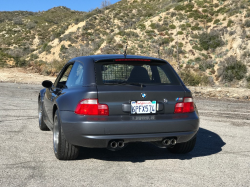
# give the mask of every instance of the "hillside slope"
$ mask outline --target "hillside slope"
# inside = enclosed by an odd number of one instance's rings
[[[45,74],[55,74],[68,59],[81,55],[123,53],[127,43],[128,47],[127,54],[146,55],[166,59],[175,67],[185,82],[190,85],[209,84],[213,85],[250,87],[250,78],[249,74],[250,60],[250,2],[246,0],[237,1],[197,0],[122,0],[117,3],[102,9],[96,9],[88,13],[73,11],[65,7],[56,7],[44,12],[35,13],[31,12],[0,12],[0,66],[4,67],[19,66],[31,66],[36,71]]]

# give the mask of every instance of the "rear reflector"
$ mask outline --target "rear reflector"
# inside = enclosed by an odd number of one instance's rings
[[[194,112],[194,106],[193,99],[191,98],[185,98],[184,97],[183,102],[177,103],[176,102],[175,109],[174,113],[187,113]]]
[[[115,61],[138,61],[149,62],[152,60],[146,59],[115,59]]]
[[[75,113],[81,115],[101,115],[108,116],[109,114],[109,110],[108,105],[104,104],[100,104],[98,103],[98,99],[84,99],[79,102],[75,110]]]

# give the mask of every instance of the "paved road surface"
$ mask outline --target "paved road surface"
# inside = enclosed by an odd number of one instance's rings
[[[58,161],[54,155],[52,145],[52,132],[41,132],[38,127],[37,106],[37,98],[38,92],[41,87],[36,85],[23,85],[7,83],[0,83],[0,138],[1,142],[0,147],[0,186],[118,186],[234,186],[250,186],[250,103],[221,101],[198,99],[196,101],[200,114],[201,122],[196,147],[192,152],[186,155],[174,155],[164,149],[160,149],[148,143],[137,143],[131,144],[121,151],[117,152],[112,152],[105,149],[96,149],[82,148],[79,160],[73,161]]]

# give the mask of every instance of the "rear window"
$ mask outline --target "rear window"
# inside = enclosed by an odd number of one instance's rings
[[[108,85],[137,83],[142,84],[154,84],[175,85],[180,85],[180,83],[172,70],[167,63],[163,62],[98,62],[95,64],[97,83],[99,85]]]

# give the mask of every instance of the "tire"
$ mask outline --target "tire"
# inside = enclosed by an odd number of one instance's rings
[[[44,115],[42,102],[40,101],[40,97],[38,103],[38,108],[39,122],[39,126],[40,130],[45,131],[49,131],[49,129],[45,123],[43,117]]]
[[[168,148],[169,151],[173,153],[179,154],[183,154],[191,152],[195,146],[196,142],[196,134],[192,139],[187,142],[181,143],[179,143],[172,147]]]
[[[55,155],[57,159],[62,160],[72,160],[77,158],[79,154],[79,148],[67,142],[67,141],[65,138],[63,131],[61,127],[58,111],[56,111],[55,114],[54,118],[53,137],[53,146]]]

